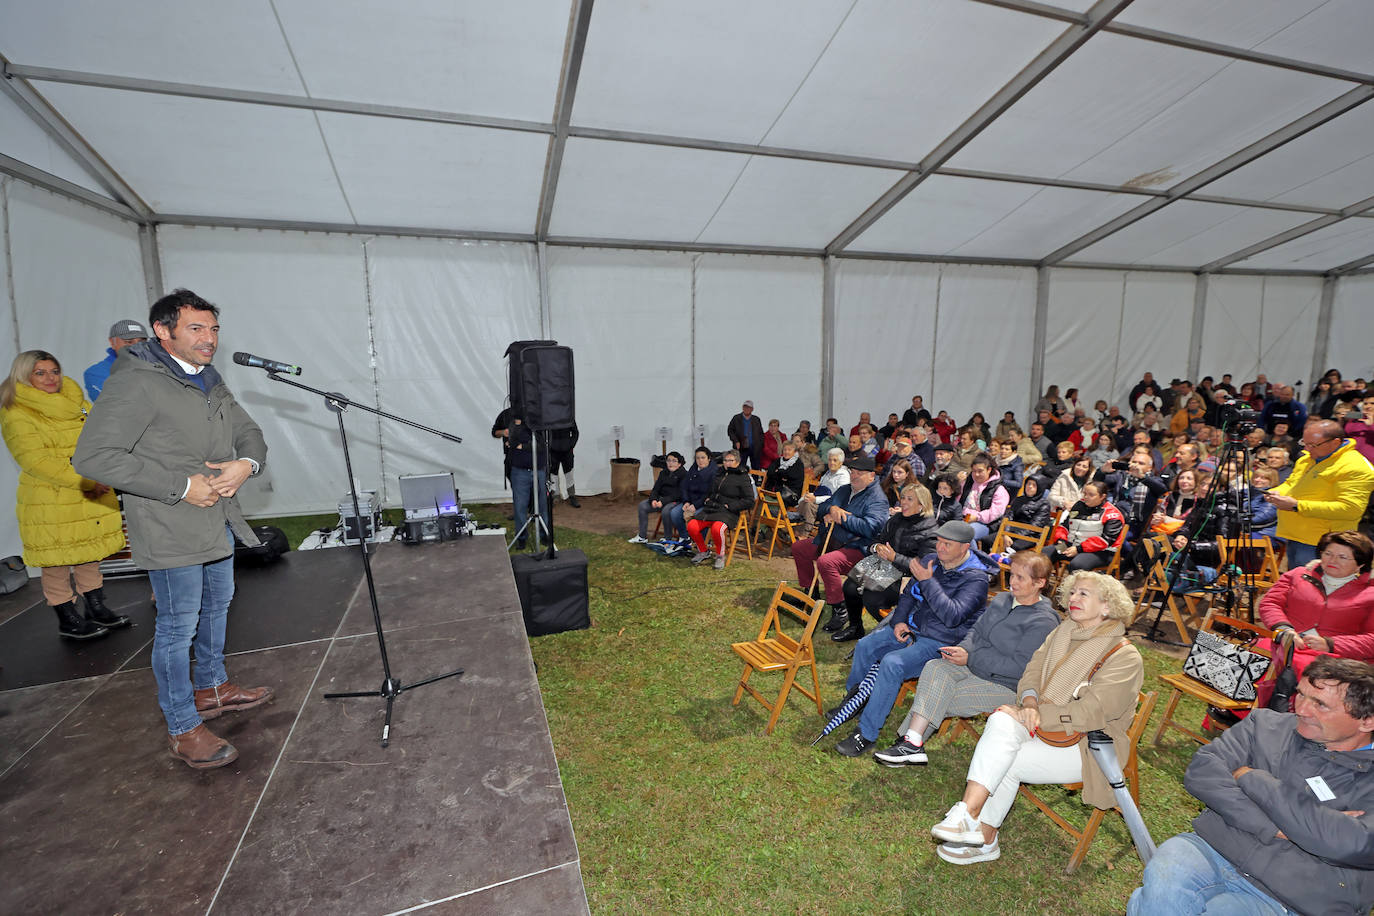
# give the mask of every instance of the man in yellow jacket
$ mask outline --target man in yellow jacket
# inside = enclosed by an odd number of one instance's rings
[[[1289,569],[1304,565],[1316,557],[1316,545],[1323,534],[1332,531],[1353,530],[1357,528],[1374,487],[1374,468],[1357,449],[1353,440],[1343,438],[1341,426],[1333,420],[1314,420],[1305,424],[1302,441],[1304,449],[1287,480],[1266,493],[1266,498],[1279,510],[1276,536],[1286,541]]]

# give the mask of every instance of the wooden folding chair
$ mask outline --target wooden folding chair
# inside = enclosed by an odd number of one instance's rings
[[[833,525],[827,525],[825,536],[813,562],[813,577],[811,585],[807,588],[806,593],[808,596],[815,595],[816,589],[822,586],[819,570],[818,563],[819,558],[827,552],[833,529]]]
[[[1252,622],[1255,618],[1258,596],[1278,582],[1280,576],[1278,556],[1270,539],[1263,536],[1253,536],[1248,538],[1227,538],[1218,540],[1222,566],[1233,564],[1243,572],[1245,583],[1254,585],[1257,591],[1243,590],[1243,603]]]
[[[813,635],[824,609],[824,601],[807,595],[780,582],[770,603],[757,637],[750,641],[733,643],[731,647],[745,665],[731,705],[737,705],[746,691],[771,712],[765,734],[771,735],[790,691],[794,687],[806,697],[815,702],[818,715],[824,715],[814,651]],[[771,702],[749,682],[754,672],[778,672],[784,672],[783,684],[775,700]],[[803,623],[803,631],[798,639],[782,631],[784,614]],[[814,691],[809,692],[796,680],[799,670],[805,667],[810,668]]]
[[[767,558],[771,559],[780,534],[785,534],[786,541],[789,546],[795,542],[797,538],[794,525],[788,515],[788,510],[780,494],[773,494],[776,501],[773,511],[774,520],[771,525],[772,532],[768,548]]]
[[[1161,600],[1168,591],[1167,582],[1170,558],[1174,550],[1171,540],[1167,535],[1155,534],[1141,541],[1150,561],[1136,605],[1132,619],[1132,623],[1143,614],[1154,609],[1153,601]]]
[[[755,542],[760,543],[760,529],[772,528],[775,524],[777,515],[777,508],[781,501],[780,492],[764,489],[757,489],[753,512],[752,536]]]
[[[725,566],[728,567],[734,555],[741,538],[744,540],[747,557],[752,559],[752,552],[753,542],[747,513],[742,512],[739,516],[735,527],[730,537],[730,542],[727,549]]]
[[[1085,827],[1079,829],[1053,810],[1024,783],[1018,793],[1048,817],[1077,841],[1065,869],[1065,874],[1073,874],[1081,865],[1106,813],[1105,809],[1093,808]],[[1156,692],[1139,694],[1136,712],[1129,729],[1130,751],[1128,759],[1121,768],[1128,783],[1132,797],[1139,804],[1138,746],[1157,699]],[[1063,785],[1066,790],[1082,790],[1082,782]],[[1121,811],[1115,805],[1113,810]]]
[[[1016,551],[1027,550],[1039,553],[1043,548],[1050,534],[1050,528],[1012,521],[1004,517],[995,537],[990,552],[992,554],[1005,554],[1009,546]],[[1010,567],[1008,563],[1000,562],[998,581],[1000,590],[1006,590]]]
[[[1253,708],[1253,701],[1232,700],[1219,692],[1179,671],[1158,676],[1172,691],[1161,721],[1153,737],[1153,743],[1158,745],[1166,729],[1175,729],[1203,745],[1211,741],[1208,737],[1192,730],[1174,719],[1175,709],[1184,695],[1197,699],[1205,705],[1231,711]],[[1213,633],[1215,625],[1223,625],[1243,633],[1252,634],[1254,638],[1274,638],[1273,630],[1234,618],[1220,615],[1210,615],[1204,620],[1201,630]],[[1260,682],[1272,680],[1278,675],[1272,662]],[[1250,646],[1249,650],[1272,658],[1272,653]]]

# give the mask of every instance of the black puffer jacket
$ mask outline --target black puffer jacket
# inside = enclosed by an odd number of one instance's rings
[[[662,469],[659,474],[650,493],[649,500],[660,500],[664,505],[681,501],[682,497],[682,484],[686,474],[686,470],[681,467],[674,470]]]
[[[805,466],[799,457],[787,468],[781,468],[781,457],[767,469],[764,485],[766,489],[782,493],[786,504],[793,505],[799,500],[805,479]]]
[[[885,543],[897,553],[892,564],[905,574],[910,573],[910,563],[912,558],[924,556],[935,550],[936,533],[939,524],[935,516],[914,515],[909,517],[898,513],[890,517],[875,543]]]
[[[752,508],[755,499],[753,487],[747,469],[738,466],[734,468],[722,468],[714,479],[702,511],[697,513],[696,518],[708,522],[724,522],[728,529],[737,523],[740,513]]]
[[[1048,501],[1048,494],[1044,491],[1038,491],[1034,496],[1022,495],[1013,497],[1007,510],[1006,517],[1012,521],[1039,527],[1048,527],[1051,520],[1051,507]]]

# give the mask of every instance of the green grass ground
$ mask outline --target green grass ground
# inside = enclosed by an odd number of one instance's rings
[[[588,554],[593,628],[532,639],[540,684],[578,844],[587,895],[594,913],[1057,914],[1121,914],[1143,868],[1119,816],[1110,814],[1078,874],[1062,874],[1073,841],[1036,810],[1019,801],[1004,826],[1000,861],[958,868],[939,860],[928,830],[960,796],[973,746],[969,739],[933,743],[930,766],[888,770],[868,758],[844,759],[832,751],[844,728],[810,748],[823,722],[795,691],[772,736],[764,736],[767,712],[746,695],[738,707],[730,703],[742,668],[729,644],[754,637],[778,578],[760,564],[738,559],[724,572],[663,558],[620,537],[558,528],[559,545],[583,549]],[[1142,812],[1157,842],[1185,829],[1200,806],[1182,787],[1182,774],[1197,745],[1172,732],[1159,748],[1149,744],[1166,698],[1162,694],[1141,752]],[[823,639],[818,648],[823,701],[830,707],[842,696],[849,648]],[[1181,663],[1144,644],[1147,690],[1160,688],[1156,674],[1179,669]],[[1077,796],[1049,786],[1043,795],[1076,824],[1087,818]],[[497,508],[473,507],[480,521],[504,521]],[[902,717],[895,712],[879,742],[884,747]],[[323,516],[297,525],[303,535],[329,520]],[[776,686],[778,677],[755,675],[755,682]],[[1202,709],[1184,704],[1185,715],[1200,719]]]

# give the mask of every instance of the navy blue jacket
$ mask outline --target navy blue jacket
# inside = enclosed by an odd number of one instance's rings
[[[921,581],[914,578],[903,592],[895,611],[886,618],[883,625],[894,625],[898,621],[907,623],[919,636],[936,640],[942,645],[957,645],[969,631],[986,607],[990,570],[997,566],[987,555],[972,548],[965,561],[954,570],[946,570],[933,552],[921,560],[922,565],[933,564],[934,572],[930,579]]]
[[[681,482],[681,501],[701,509],[704,504],[719,466],[712,462],[708,463],[705,469],[698,467],[694,461],[687,471]]]
[[[852,514],[837,526],[824,526],[813,540],[818,548],[824,544],[826,528],[833,527],[827,550],[850,548],[866,551],[882,531],[889,517],[889,506],[886,495],[876,481],[855,494],[849,484],[841,486],[824,507],[826,512],[832,507],[841,507]]]

